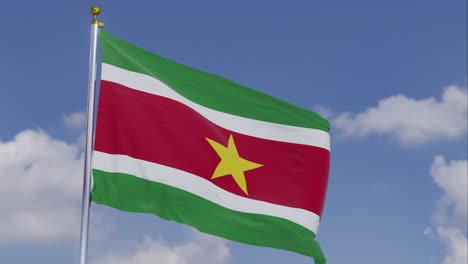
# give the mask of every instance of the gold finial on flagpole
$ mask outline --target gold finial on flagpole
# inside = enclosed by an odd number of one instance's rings
[[[100,13],[100,8],[96,6],[93,6],[90,11],[93,16],[93,20],[92,20],[91,24],[97,24],[99,28],[103,28],[104,27],[104,23],[97,20],[97,17]]]
[[[95,24],[98,23],[97,18],[97,17],[100,13],[100,8],[96,6],[93,6],[90,11],[93,16],[93,20],[92,20],[91,24]]]

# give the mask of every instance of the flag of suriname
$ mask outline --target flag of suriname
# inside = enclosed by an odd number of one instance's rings
[[[225,79],[168,60],[126,42],[105,32],[99,32],[102,51],[102,71],[93,162],[93,178],[92,201],[126,211],[151,213],[163,218],[192,226],[203,232],[245,243],[287,250],[314,257],[317,263],[325,263],[321,249],[315,239],[324,204],[329,170],[329,123],[317,114]]]

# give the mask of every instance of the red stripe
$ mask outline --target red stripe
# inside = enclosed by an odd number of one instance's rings
[[[205,118],[190,108],[174,100],[134,90],[112,82],[102,81],[101,84],[96,133],[95,150],[113,154],[124,154],[135,158],[157,163],[189,172],[205,179],[225,190],[244,197],[292,207],[301,208],[321,215],[323,207],[328,178],[329,158],[329,151],[321,148],[262,139],[233,132],[220,127]],[[205,139],[205,136],[226,146],[232,133],[240,157],[265,165],[245,173],[249,195],[245,195],[230,175],[214,179],[210,178],[221,159]]]

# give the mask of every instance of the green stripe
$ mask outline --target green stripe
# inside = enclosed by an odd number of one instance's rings
[[[167,220],[171,220],[192,226],[203,232],[244,243],[287,250],[314,257],[316,264],[324,264],[325,260],[318,243],[314,240],[315,234],[309,230],[295,223],[281,218],[257,214],[244,213],[228,209],[188,192],[173,187],[139,178],[131,175],[119,173],[110,173],[99,170],[93,170],[94,184],[91,197],[93,202],[116,208],[124,211],[150,213]]]
[[[258,120],[294,126],[319,129],[328,132],[330,128],[329,122],[318,114],[257,91],[223,78],[182,65],[159,56],[122,40],[102,30],[100,36],[102,51],[102,62],[131,71],[149,75],[161,81],[188,99],[206,107],[235,115]]]

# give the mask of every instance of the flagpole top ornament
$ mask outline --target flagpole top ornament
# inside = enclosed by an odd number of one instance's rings
[[[103,28],[104,27],[104,23],[97,20],[97,16],[99,15],[101,11],[99,7],[95,6],[93,6],[90,11],[90,12],[93,16],[93,21],[92,19],[91,24],[97,24],[99,28]]]
[[[100,14],[100,8],[96,6],[93,6],[91,9],[91,14],[96,17],[97,16]]]

